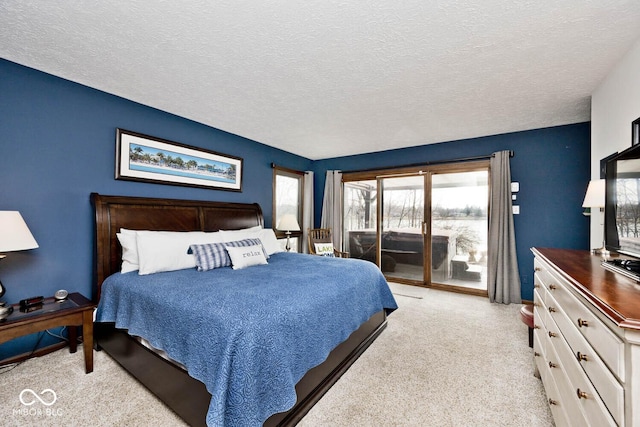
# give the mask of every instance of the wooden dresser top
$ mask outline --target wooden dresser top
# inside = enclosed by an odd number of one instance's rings
[[[628,329],[640,330],[640,284],[629,278],[606,269],[601,265],[602,257],[598,255],[594,255],[585,250],[558,249],[552,248],[533,248],[531,252],[556,268],[556,271],[574,286],[578,292],[604,313],[608,317],[620,327]]]

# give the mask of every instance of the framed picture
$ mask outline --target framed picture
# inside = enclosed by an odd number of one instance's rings
[[[639,118],[632,122],[632,145],[636,145],[640,143],[640,118]]]
[[[208,150],[161,139],[117,128],[116,149],[116,179],[218,189],[234,191],[241,191],[242,171],[243,160],[241,158],[225,155]]]

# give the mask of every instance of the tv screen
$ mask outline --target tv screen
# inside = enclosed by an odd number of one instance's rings
[[[620,153],[616,156],[607,161],[605,173],[606,184],[605,199],[605,238],[607,249],[635,257],[640,258],[640,144]]]

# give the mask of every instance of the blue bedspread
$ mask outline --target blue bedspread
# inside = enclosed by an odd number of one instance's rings
[[[115,322],[118,328],[128,329],[129,334],[144,337],[155,347],[166,351],[170,357],[186,366],[190,375],[204,383],[212,396],[206,420],[209,426],[259,426],[272,414],[290,409],[296,402],[295,385],[309,369],[323,362],[331,350],[344,340],[373,314],[383,309],[392,312],[397,305],[383,276],[374,264],[363,260],[330,258],[292,253],[276,253],[270,257],[269,264],[237,270],[227,267],[204,272],[186,270],[142,276],[136,273],[114,274],[104,282],[97,314],[97,322]]]

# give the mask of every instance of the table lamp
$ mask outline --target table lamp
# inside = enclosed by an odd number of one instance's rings
[[[605,206],[605,179],[600,179],[596,180],[591,180],[588,186],[584,201],[582,207],[590,209],[597,208],[602,212]],[[603,226],[603,244],[602,248],[592,249],[593,254],[600,254],[604,256],[608,256],[609,252],[606,248],[604,240],[604,223]]]
[[[21,215],[18,211],[0,211],[0,260],[7,256],[1,253],[8,252],[32,249],[39,247],[36,241],[32,235]],[[5,289],[0,281],[0,299],[5,293]]]
[[[291,231],[300,231],[300,227],[297,221],[296,215],[291,214],[287,214],[282,217],[277,226],[277,230],[285,231],[287,238],[286,246],[285,248],[287,252],[291,249],[290,243],[290,239]]]

